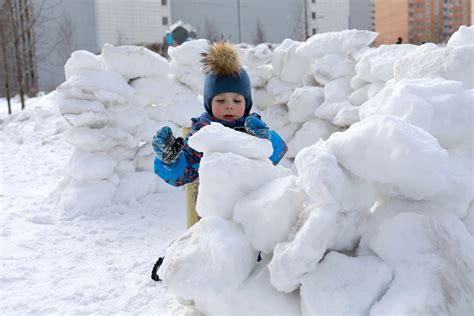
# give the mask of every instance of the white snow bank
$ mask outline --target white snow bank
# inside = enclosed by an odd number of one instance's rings
[[[326,84],[331,81],[338,78],[348,76],[354,74],[354,64],[346,61],[344,54],[328,54],[316,60],[313,64],[312,68],[312,72],[315,78],[318,82],[322,84]]]
[[[383,314],[387,313],[406,314],[418,313],[429,314],[435,311],[444,314],[468,315],[474,308],[472,297],[474,290],[474,239],[467,232],[463,224],[454,216],[446,213],[438,220],[421,215],[410,213],[402,213],[384,222],[370,241],[370,247],[380,258],[394,267],[394,278],[386,294],[374,306],[371,310],[371,314]]]
[[[296,52],[300,55],[309,58],[316,58],[327,54],[338,53],[346,54],[351,51],[360,49],[368,46],[374,41],[378,34],[374,32],[358,30],[352,29],[354,30],[348,30],[337,32],[332,32],[322,33],[314,35],[301,45],[298,48]]]
[[[158,272],[163,281],[164,285],[174,292],[176,296],[189,300],[199,300],[199,298],[214,297],[223,291],[237,288],[248,276],[256,262],[258,252],[253,249],[248,239],[238,225],[218,217],[206,217],[199,221],[174,241],[166,251],[165,258]]]
[[[117,163],[117,161],[105,153],[100,152],[96,153],[91,153],[78,149],[76,149],[67,165],[67,169],[66,173],[78,181],[97,180],[105,179],[112,175]]]
[[[474,25],[469,26],[461,25],[459,29],[451,36],[447,43],[447,47],[452,47],[468,45],[473,45],[474,43]]]
[[[474,111],[474,89],[465,90],[460,82],[445,80],[441,78],[434,79],[403,80],[389,84],[377,95],[362,105],[360,109],[361,120],[373,115],[388,115],[395,116],[407,122],[423,129],[438,139],[441,145],[446,148],[451,148],[462,143],[472,142],[472,126]]]
[[[265,253],[270,253],[277,243],[288,240],[288,234],[291,228],[296,221],[298,215],[303,208],[304,193],[295,183],[297,178],[293,176],[279,178],[262,185],[261,187],[238,201],[235,207],[233,218],[235,222],[242,224],[244,231],[249,238],[254,248]]]
[[[211,123],[211,124],[202,128],[190,138],[188,143],[191,147],[199,152],[208,153],[218,152],[223,153],[232,153],[252,159],[259,159],[263,160],[271,156],[273,149],[270,141],[260,138],[228,128],[218,123]]]
[[[168,47],[168,53],[172,60],[173,60],[179,64],[190,66],[195,66],[199,65],[202,58],[201,53],[208,51],[209,44],[206,39],[196,39],[198,40],[188,41],[184,42],[182,45],[175,47]]]
[[[316,143],[321,139],[325,140],[333,133],[339,130],[336,126],[327,121],[319,119],[313,119],[313,120],[305,122],[302,126],[296,133],[292,141],[288,145],[289,149],[287,155],[289,157],[295,157],[298,152],[304,148],[308,146],[312,145]]]
[[[449,156],[446,150],[441,147],[435,138],[421,129],[394,117],[384,116],[372,116],[351,126],[346,132],[333,134],[326,142],[327,149],[336,156],[338,162],[355,175],[361,178],[374,183],[379,191],[392,195],[401,195],[413,199],[423,199],[434,195],[445,189],[447,182],[446,178]]]
[[[336,252],[330,252],[324,258],[314,271],[309,273],[302,278],[301,293],[302,316],[321,315],[368,315],[371,307],[384,293],[392,279],[392,270],[390,266],[376,257],[367,256],[363,256],[352,258]]]
[[[114,196],[114,201],[118,203],[128,203],[133,202],[155,192],[156,192],[158,179],[154,173],[149,171],[135,172],[133,167],[132,172],[127,174],[121,179]]]
[[[117,72],[125,78],[130,79],[142,77],[166,77],[170,70],[168,61],[160,55],[151,51],[143,46],[122,46],[116,47],[109,44],[104,44],[100,57],[105,69]]]
[[[78,127],[76,128],[72,128],[65,133],[65,138],[68,143],[77,148],[87,151],[106,151],[111,149],[116,146],[134,147],[138,145],[138,143],[130,134],[123,130],[118,128],[113,128],[93,129],[85,127]]]

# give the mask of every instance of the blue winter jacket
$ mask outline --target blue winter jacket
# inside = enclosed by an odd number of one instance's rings
[[[191,132],[186,137],[183,148],[177,160],[174,164],[166,164],[155,157],[154,164],[154,170],[156,174],[168,183],[174,186],[181,186],[187,183],[193,182],[199,176],[198,171],[201,158],[203,154],[191,148],[188,144],[188,138],[198,131],[203,127],[211,124],[211,122],[218,122],[229,128],[238,129],[244,127],[245,119],[249,116],[245,116],[238,120],[228,122],[228,121],[219,120],[210,115],[206,111],[200,117],[192,118]],[[280,136],[274,131],[270,131],[270,138],[273,148],[273,153],[269,158],[275,166],[279,162],[286,153],[288,148],[286,144]],[[250,116],[255,116],[260,119],[258,114],[254,113]]]

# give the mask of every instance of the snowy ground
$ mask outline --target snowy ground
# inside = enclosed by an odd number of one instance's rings
[[[94,220],[83,217],[68,222],[57,217],[56,202],[53,192],[61,178],[57,170],[68,161],[72,148],[62,140],[61,119],[49,103],[47,97],[28,100],[26,111],[20,112],[18,103],[13,104],[13,116],[7,117],[5,99],[0,99],[0,253],[0,288],[1,314],[85,314],[140,313],[163,315],[173,304],[173,297],[165,292],[161,284],[150,280],[150,271],[156,259],[184,229],[183,190],[173,189],[150,196],[133,206],[120,205],[98,210]]]

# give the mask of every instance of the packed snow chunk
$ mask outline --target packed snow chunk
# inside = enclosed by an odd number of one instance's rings
[[[359,107],[352,105],[349,101],[345,100],[344,101],[330,102],[325,102],[315,110],[315,115],[317,118],[331,122],[336,126],[345,127],[349,126],[359,121]]]
[[[315,118],[314,113],[317,107],[323,103],[324,99],[324,92],[323,88],[319,87],[302,87],[294,90],[288,103],[288,115],[291,122],[298,123],[302,123],[310,120]]]
[[[321,143],[307,147],[300,151],[296,157],[295,164],[299,175],[297,183],[314,201],[320,204],[336,204],[340,210],[344,212],[362,210],[369,208],[375,201],[375,191],[373,187],[364,181],[351,175],[340,167],[335,157],[325,149]]]
[[[63,98],[57,98],[56,101],[60,114],[64,115],[67,114],[80,114],[86,112],[90,112],[100,114],[107,114],[107,111],[102,103],[98,101],[94,100],[67,99]]]
[[[191,123],[190,118],[199,116],[203,111],[202,101],[199,100],[196,93],[170,76],[159,80],[148,78],[143,78],[133,81],[132,85],[136,90],[139,95],[144,97],[144,102],[148,105],[155,105],[151,107],[146,107],[152,119],[159,121],[169,120],[180,126],[189,126]]]
[[[116,146],[133,147],[138,145],[137,141],[127,132],[118,128],[111,128],[93,129],[85,127],[79,127],[75,128],[72,128],[64,134],[65,140],[74,147],[88,151],[107,151]]]
[[[262,65],[264,66],[260,66],[252,68],[248,68],[247,70],[251,84],[252,88],[265,88],[267,83],[271,78],[275,76],[273,69],[271,65]]]
[[[474,44],[470,45],[455,47],[444,47],[439,49],[431,50],[418,54],[409,56],[402,58],[395,64],[394,69],[395,78],[397,81],[403,79],[410,79],[433,78],[441,77],[448,80],[461,81],[466,88],[470,89],[474,88],[474,63],[471,61],[474,54]]]
[[[368,91],[370,87],[370,85],[365,85],[355,90],[349,95],[348,99],[351,104],[355,106],[359,106],[365,102],[369,99],[368,95]],[[351,87],[352,85],[352,79],[351,81]]]
[[[301,150],[306,147],[317,143],[321,139],[325,140],[333,133],[339,130],[337,127],[328,122],[324,120],[314,119],[305,123],[296,133],[293,139],[288,146],[289,148],[288,157],[295,157],[297,153]]]
[[[274,103],[272,96],[265,90],[267,89],[254,89],[252,92],[252,97],[254,106],[259,110],[264,110],[269,107],[273,105]]]
[[[335,53],[346,54],[352,51],[367,47],[374,41],[378,34],[379,33],[353,29],[351,30],[347,30],[336,32],[329,32],[317,34],[312,36],[298,48],[297,53],[311,59],[321,57],[328,54]]]
[[[90,153],[79,149],[75,149],[71,158],[68,164],[66,173],[78,181],[97,180],[105,179],[111,176],[118,162],[107,154],[102,152]]]
[[[298,47],[303,43],[300,42],[294,42],[294,44],[290,46],[283,59],[281,71],[280,75],[280,79],[285,82],[295,83],[298,84],[302,84],[302,79],[309,70],[308,68],[309,60],[303,56],[297,54],[296,51]]]
[[[109,123],[109,116],[103,113],[89,112],[85,112],[78,114],[65,114],[64,117],[67,122],[72,126],[77,127],[81,127],[102,128]]]
[[[116,47],[106,43],[103,48],[100,57],[105,67],[105,69],[117,72],[128,80],[130,79],[142,77],[166,77],[170,71],[168,61],[160,55],[142,46],[122,46]]]
[[[266,88],[267,91],[272,97],[275,102],[281,104],[286,104],[289,100],[293,92],[296,88],[301,86],[301,84],[285,82],[276,77],[272,77],[269,81]]]
[[[143,124],[147,118],[147,114],[144,108],[140,107],[126,106],[117,106],[109,108],[109,112],[112,119],[111,127],[115,127],[120,128],[124,130],[129,133],[133,134],[137,128],[143,125]]]
[[[289,242],[285,242],[277,244],[274,250],[273,258],[268,266],[272,285],[278,290],[288,293],[297,289],[304,274],[314,270],[327,249],[329,243],[335,239],[337,222],[337,210],[333,206],[313,204],[305,209],[299,216],[297,223],[295,225],[296,230]]]
[[[71,56],[67,61],[64,67],[65,69],[65,77],[68,81],[73,75],[77,74],[83,70],[101,70],[103,67],[99,58],[95,55],[87,51],[83,50],[80,50],[72,52]]]
[[[402,80],[388,85],[377,95],[362,105],[360,109],[361,120],[373,115],[388,115],[395,116],[407,122],[423,129],[438,139],[441,145],[446,148],[451,148],[472,138],[472,126],[474,111],[474,89],[465,91],[461,82],[451,81],[440,78],[430,79]]]
[[[300,291],[302,311],[302,316],[321,315],[368,315],[371,307],[384,293],[392,279],[392,270],[390,266],[376,257],[369,256],[355,257],[349,257],[336,252],[330,252],[324,258],[314,271],[309,273],[302,278]]]
[[[459,29],[451,36],[447,43],[447,47],[452,47],[468,45],[473,45],[474,43],[474,25],[469,26],[463,25],[461,25]]]
[[[198,40],[186,41],[182,45],[175,47],[168,47],[168,53],[172,60],[179,64],[190,66],[199,67],[202,58],[201,54],[207,51],[209,47],[209,42],[205,39],[196,39]]]
[[[299,43],[287,38],[275,49],[272,55],[271,62],[272,65],[275,72],[276,76],[280,77],[283,65],[283,63],[285,56],[291,47],[295,45],[295,43]]]
[[[211,123],[211,124],[202,128],[190,138],[188,143],[191,147],[199,152],[208,153],[218,152],[223,153],[233,153],[247,158],[264,160],[271,156],[273,150],[271,142],[265,139],[260,138],[228,128],[219,123]]]
[[[268,107],[266,110],[261,112],[261,116],[263,121],[268,125],[270,129],[277,129],[289,124],[290,122],[288,112],[286,106],[282,104],[278,104],[273,106]]]
[[[369,86],[367,93],[368,94],[368,98],[370,99],[377,95],[385,86],[386,83],[385,82],[375,81],[377,82],[370,83]]]
[[[382,223],[370,242],[371,249],[382,259],[394,267],[394,279],[385,295],[374,306],[370,311],[371,315],[383,315],[389,313],[401,314],[405,315],[417,313],[428,314],[436,313],[450,315],[470,315],[474,309],[474,303],[472,299],[474,292],[474,239],[466,230],[462,222],[453,215],[446,213],[444,218],[437,220],[413,213],[402,213]]]
[[[290,124],[283,126],[275,130],[281,137],[284,141],[288,143],[294,136],[296,131],[301,128],[302,124],[298,123],[290,123]]]
[[[148,171],[143,171],[141,172],[134,172],[126,174],[120,181],[120,182],[114,196],[114,201],[120,203],[126,203],[131,201],[135,201],[155,192],[157,187],[157,179],[156,175],[152,172]]]
[[[134,95],[135,91],[132,87],[128,85],[126,80],[117,73],[105,70],[97,70],[85,69],[79,73],[72,75],[67,81],[60,85],[57,89],[58,94],[63,97],[90,100],[97,100],[105,104],[123,103],[130,97]]]
[[[187,300],[199,300],[199,298],[215,297],[225,290],[235,289],[245,281],[256,263],[258,252],[254,250],[239,225],[218,217],[207,217],[200,220],[174,241],[166,251],[165,258],[162,265],[158,271],[158,275],[163,279],[163,283],[177,296]]]
[[[273,54],[271,50],[267,44],[263,43],[254,47],[247,49],[243,52],[243,63],[249,67],[257,67],[262,66],[268,64],[271,60]]]
[[[342,77],[331,81],[327,83],[324,87],[324,101],[327,103],[338,101],[342,101],[349,97],[353,90],[350,83],[351,81],[351,76],[345,76],[347,77]]]
[[[250,159],[233,153],[217,153],[204,154],[201,160],[199,172],[200,176],[199,194],[197,199],[196,210],[201,217],[210,216],[218,216],[231,219],[236,202],[263,184],[268,182],[274,179],[291,175],[291,170],[285,168],[280,166],[274,166],[269,159],[261,160]]]
[[[372,116],[353,125],[343,133],[335,133],[325,142],[329,151],[334,154],[341,165],[357,176],[375,184],[379,191],[392,196],[400,195],[412,199],[423,199],[433,196],[446,188],[449,162],[449,156],[446,150],[441,147],[435,138],[421,129],[405,122],[395,117],[383,116]]]
[[[180,64],[174,61],[173,60],[170,64],[172,74],[174,78],[178,81],[182,83],[194,91],[201,93],[203,90],[205,77],[204,72],[200,71],[200,68],[195,66],[194,67]]]
[[[376,49],[367,54],[357,63],[355,67],[358,77],[370,82],[379,81],[385,82],[394,77],[394,70],[393,72],[394,65],[398,60],[416,50],[417,46],[410,44],[395,44],[391,45],[381,45]]]
[[[236,289],[225,290],[217,296],[209,297],[195,302],[196,306],[207,315],[225,316],[248,316],[267,315],[296,316],[301,315],[299,294],[295,293],[286,294],[278,291],[271,285],[270,280],[269,272],[267,268],[268,261],[264,259],[258,263],[247,279]]]
[[[304,192],[295,183],[297,178],[294,175],[289,177],[279,178],[265,184],[258,189],[252,192],[238,201],[235,207],[233,218],[235,222],[242,224],[244,231],[249,238],[254,248],[265,253],[270,253],[278,242],[288,241],[288,233],[296,221],[298,215],[303,208]]]
[[[99,209],[107,206],[111,204],[113,196],[116,190],[116,186],[112,182],[105,180],[94,180],[92,181],[82,182],[80,183],[73,181],[66,187],[62,193],[58,204],[60,215],[63,219],[71,220],[83,215],[86,216],[92,216]]]
[[[328,54],[317,60],[313,64],[312,68],[312,72],[316,80],[320,83],[324,85],[333,80],[342,77],[351,76],[355,73],[354,68],[355,65],[346,61],[344,54]]]

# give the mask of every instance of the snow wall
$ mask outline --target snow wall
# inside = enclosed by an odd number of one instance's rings
[[[190,144],[204,153],[200,169],[200,190],[197,209],[203,219],[177,239],[169,249],[160,272],[165,284],[183,303],[183,313],[194,312],[209,315],[281,315],[350,314],[363,315],[428,313],[464,314],[473,313],[474,281],[474,214],[472,178],[473,162],[474,28],[462,26],[444,47],[429,43],[419,46],[407,44],[369,47],[378,34],[372,32],[352,30],[314,35],[304,43],[288,39],[276,47],[239,45],[242,60],[251,78],[255,111],[288,142],[289,151],[281,166],[275,167],[268,161],[265,142],[214,124],[203,129],[192,138]],[[165,186],[153,173],[153,153],[149,142],[157,129],[165,125],[171,126],[176,135],[203,111],[201,92],[204,77],[200,70],[200,53],[207,49],[207,40],[195,40],[169,50],[170,61],[142,47],[114,47],[107,44],[98,56],[85,51],[74,52],[65,67],[67,80],[56,90],[56,99],[60,112],[70,127],[65,139],[76,149],[64,170],[65,177],[60,186],[60,215],[67,219],[93,215],[110,204],[133,203]],[[245,145],[242,150],[229,149],[224,140],[228,137]],[[263,260],[256,261],[259,251]]]

